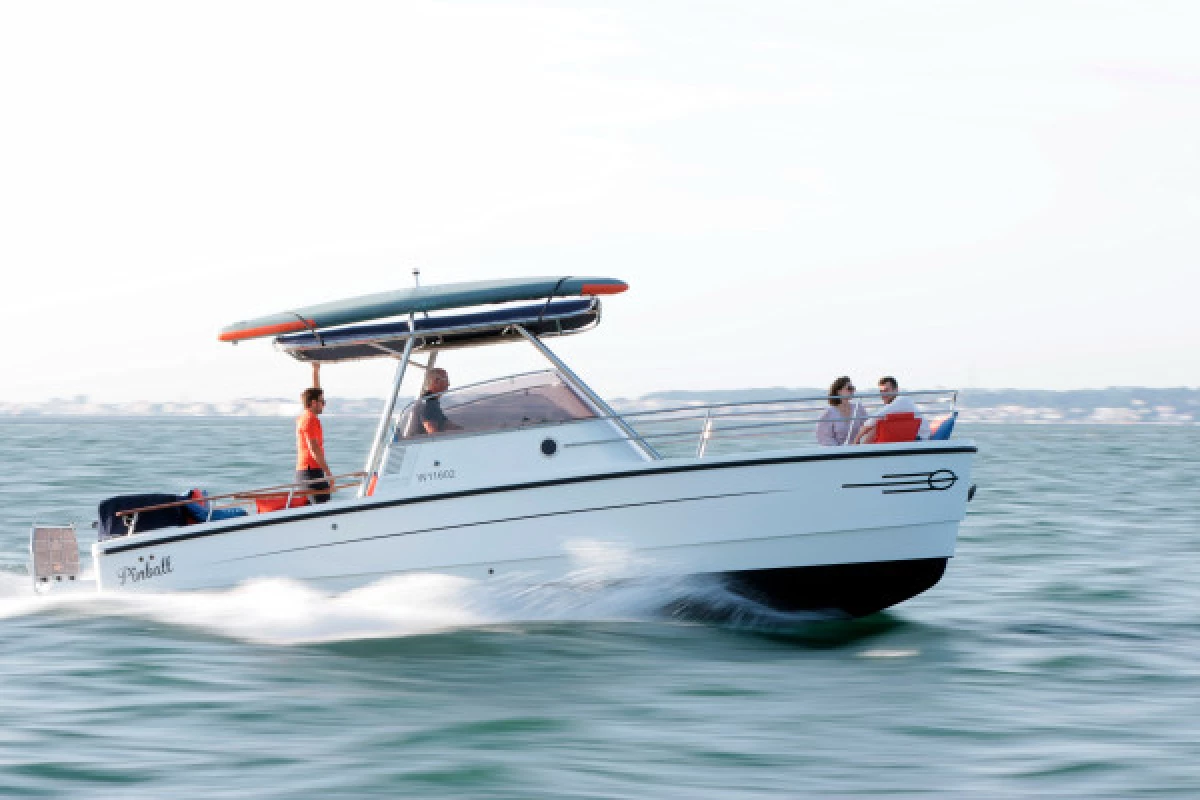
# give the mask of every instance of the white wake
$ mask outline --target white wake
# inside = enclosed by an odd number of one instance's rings
[[[571,549],[576,568],[561,582],[531,586],[520,582],[482,581],[437,574],[402,574],[342,593],[329,593],[290,579],[253,580],[230,589],[153,594],[94,593],[81,584],[76,591],[35,594],[27,576],[0,572],[0,620],[39,614],[63,614],[82,617],[132,617],[199,630],[250,642],[283,645],[419,635],[466,628],[546,621],[660,620],[666,616],[689,620],[688,609],[713,608],[728,611],[754,605],[731,594],[716,579],[637,577],[646,565],[636,563],[628,552],[605,544],[581,543]]]

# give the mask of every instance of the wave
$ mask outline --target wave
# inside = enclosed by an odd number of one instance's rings
[[[728,590],[719,578],[649,576],[646,563],[636,563],[628,551],[603,543],[583,542],[569,548],[576,566],[562,582],[535,585],[491,580],[483,581],[438,574],[407,574],[385,578],[365,586],[340,593],[326,592],[298,581],[283,579],[253,580],[228,589],[171,593],[104,594],[104,603],[97,603],[89,575],[70,591],[35,594],[27,576],[0,572],[0,620],[49,613],[86,617],[128,617],[199,630],[253,643],[288,645],[413,636],[468,628],[534,622],[633,620],[671,620],[684,623],[720,623],[743,627],[790,625],[810,621],[815,615],[779,614]]]

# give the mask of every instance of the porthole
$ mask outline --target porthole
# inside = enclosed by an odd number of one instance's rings
[[[542,453],[546,456],[553,456],[557,452],[558,446],[556,441],[552,438],[546,438],[541,443],[540,448]]]

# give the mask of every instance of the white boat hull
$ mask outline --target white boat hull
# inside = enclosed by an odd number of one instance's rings
[[[392,575],[419,572],[538,584],[568,579],[597,551],[608,555],[602,567],[607,578],[718,574],[728,576],[731,587],[781,609],[832,609],[856,617],[892,605],[935,585],[952,554],[967,502],[973,443],[957,441],[802,450],[611,465],[603,470],[475,486],[451,480],[417,494],[368,497],[241,519],[147,532],[93,545],[98,584],[105,591],[155,591],[225,587],[259,577],[287,577],[338,591]]]

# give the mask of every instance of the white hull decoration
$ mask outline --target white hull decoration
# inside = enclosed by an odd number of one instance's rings
[[[352,475],[352,487],[327,503],[241,515],[230,507],[266,508],[270,498],[304,502],[299,486],[241,492],[190,505],[170,494],[112,498],[101,505],[101,539],[91,547],[101,591],[156,591],[227,587],[252,578],[285,576],[337,591],[401,573],[437,573],[536,585],[564,580],[578,567],[578,548],[603,543],[621,551],[630,577],[719,575],[732,590],[774,608],[864,616],[909,598],[937,584],[953,551],[971,489],[972,442],[949,439],[838,447],[817,447],[813,430],[825,397],[617,414],[548,349],[541,339],[590,329],[599,322],[598,298],[555,299],[590,288],[598,294],[617,294],[625,284],[605,279],[564,279],[506,282],[468,285],[473,304],[488,304],[491,291],[507,305],[453,316],[417,316],[402,292],[388,294],[387,313],[406,319],[278,336],[276,346],[300,360],[330,363],[370,357],[396,358],[397,371],[365,469]],[[445,414],[463,429],[428,435],[420,425],[422,400],[397,413],[395,403],[406,373],[431,368],[442,350],[523,341],[546,355],[553,368],[454,389],[440,399]],[[35,585],[44,590],[72,578],[61,559],[63,528],[35,528],[31,548]],[[927,418],[953,414],[953,392],[911,393]],[[270,335],[288,314],[226,328],[224,339]],[[465,296],[461,286],[413,289],[426,307],[446,309],[429,298]],[[353,301],[319,307],[355,319]],[[293,313],[291,319],[317,319],[311,309]]]

